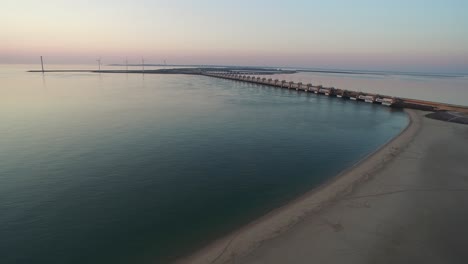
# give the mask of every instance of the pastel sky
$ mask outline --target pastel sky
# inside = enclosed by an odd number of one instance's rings
[[[303,0],[141,0],[80,0],[2,0],[0,11],[0,63],[36,63],[42,54],[48,63],[94,63],[97,57],[102,57],[104,63],[121,63],[127,56],[130,62],[138,63],[143,55],[148,63],[162,63],[165,58],[169,64],[206,64],[307,67],[449,72],[468,72],[468,0],[329,0],[325,1]]]

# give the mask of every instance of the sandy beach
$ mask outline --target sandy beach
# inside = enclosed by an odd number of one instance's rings
[[[392,140],[368,157],[321,186],[285,206],[274,211],[232,234],[219,240],[188,258],[180,260],[179,263],[467,263],[468,253],[465,248],[468,243],[468,229],[464,227],[468,219],[468,172],[468,126],[425,118],[427,112],[408,110],[411,121],[407,128]]]

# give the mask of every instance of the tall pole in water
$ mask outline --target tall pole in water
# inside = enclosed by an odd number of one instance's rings
[[[98,69],[100,72],[101,68],[101,58],[99,58],[100,59],[97,59],[98,65]]]
[[[127,57],[125,61],[126,65],[126,70],[128,73],[128,59]]]
[[[40,55],[41,62],[42,72],[44,73],[43,59],[42,55],[41,57]]]
[[[143,74],[145,70],[144,67],[144,59],[142,56],[142,68]]]

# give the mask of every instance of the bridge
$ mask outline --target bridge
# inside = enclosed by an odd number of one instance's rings
[[[429,111],[454,111],[468,113],[468,107],[464,106],[455,105],[421,100],[397,97],[364,92],[340,89],[333,87],[324,87],[321,85],[314,85],[310,83],[305,84],[301,82],[296,83],[291,81],[283,80],[247,75],[234,72],[229,72],[222,71],[218,72],[214,71],[202,71],[200,74],[207,76],[251,83],[294,90],[304,92],[308,92],[326,96],[347,99],[355,101],[362,101],[368,103],[379,104],[386,106],[401,108],[408,108]]]
[[[399,102],[399,98],[389,96],[345,90],[339,89],[332,87],[324,87],[320,85],[315,86],[311,83],[305,84],[301,82],[297,82],[268,78],[233,73],[219,72],[204,72],[203,75],[219,78],[234,80],[239,81],[276,87],[299,91],[308,92],[323,95],[359,101],[363,101],[369,103],[375,103],[387,106],[391,106],[395,105]]]
[[[286,74],[295,73],[295,71],[274,70],[248,69],[237,68],[234,70],[227,67],[222,68],[216,67],[212,68],[206,67],[200,67],[196,68],[182,68],[168,69],[146,70],[30,70],[29,72],[51,73],[56,72],[66,73],[77,72],[103,73],[114,74],[122,73],[129,74],[175,74],[200,75],[231,80],[251,83],[294,90],[301,92],[305,92],[318,94],[326,96],[378,104],[392,107],[417,109],[427,111],[450,111],[455,112],[468,113],[468,106],[464,106],[435,102],[406,98],[397,97],[372,93],[340,89],[333,87],[324,87],[321,85],[314,85],[311,83],[296,82],[256,76],[254,75],[266,76],[270,76],[274,74]]]

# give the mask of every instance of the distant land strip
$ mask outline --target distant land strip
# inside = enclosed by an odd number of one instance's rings
[[[292,74],[298,72],[293,70],[272,69],[264,68],[253,68],[245,67],[247,68],[239,67],[232,68],[222,67],[214,67],[212,68],[204,67],[202,68],[182,68],[160,69],[150,69],[128,70],[72,70],[74,69],[66,70],[30,70],[27,72],[43,72],[47,73],[60,72],[79,72],[102,73],[126,73],[149,74],[194,74],[198,75],[204,72],[233,71],[245,74],[260,75],[287,74]],[[145,66],[151,66],[146,64],[145,64]]]
[[[157,67],[187,67],[205,69],[213,69],[248,70],[261,71],[268,70],[266,71],[277,70],[286,71],[319,73],[346,74],[378,75],[386,76],[391,75],[398,75],[420,77],[437,77],[444,78],[464,77],[468,76],[468,73],[435,73],[411,72],[389,71],[358,70],[336,69],[308,68],[282,67],[271,67],[249,66],[237,66],[215,65],[187,65],[179,64],[181,65],[173,64],[146,64],[145,62],[144,66]],[[142,67],[142,64],[110,64],[107,66],[118,66],[123,67],[127,66],[136,67]]]

